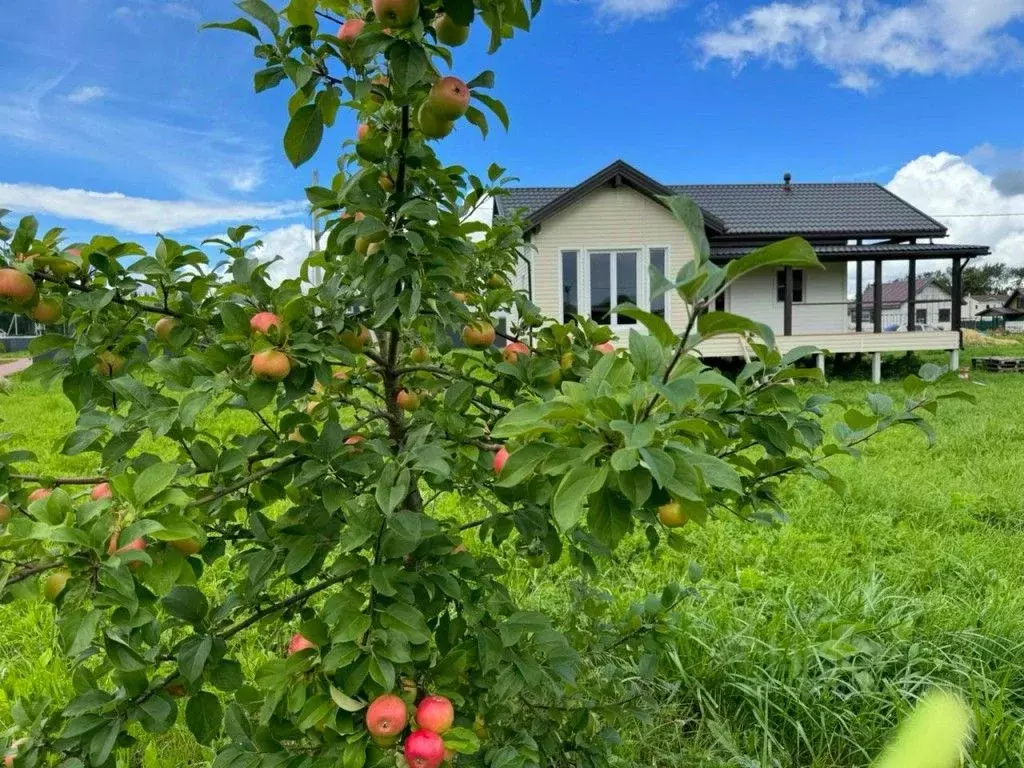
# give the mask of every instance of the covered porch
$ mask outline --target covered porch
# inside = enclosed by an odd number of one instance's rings
[[[817,363],[824,371],[825,354],[870,354],[872,358],[872,379],[877,383],[881,377],[881,356],[885,353],[904,353],[922,351],[947,351],[950,356],[950,368],[959,368],[959,353],[962,346],[963,270],[972,258],[987,255],[990,250],[984,246],[920,243],[912,242],[897,242],[815,245],[815,252],[823,264],[855,264],[855,298],[838,301],[800,301],[799,307],[835,308],[849,318],[846,332],[823,328],[820,332],[804,327],[794,333],[795,280],[793,267],[780,270],[779,292],[782,303],[782,327],[776,338],[778,346],[784,353],[799,347],[808,346],[818,348]],[[949,328],[922,327],[917,321],[919,301],[916,288],[920,261],[950,261]],[[883,267],[885,262],[906,262],[907,273],[906,322],[887,329],[883,321]],[[700,345],[700,353],[707,357],[750,356],[745,343],[740,337],[719,337]],[[711,259],[720,265],[749,253],[754,247],[713,247]],[[873,278],[870,295],[865,295],[865,271]],[[742,315],[742,306],[732,310]]]

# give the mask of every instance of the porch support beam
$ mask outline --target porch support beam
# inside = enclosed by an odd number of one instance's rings
[[[784,336],[791,336],[793,331],[793,311],[794,283],[793,268],[787,265],[784,269]]]
[[[882,333],[882,270],[883,264],[881,260],[875,260],[874,267],[873,304],[872,308],[873,312],[873,329],[874,333]]]
[[[855,329],[859,334],[863,329],[863,260],[857,260],[856,265],[856,280],[855,303]]]
[[[915,331],[916,307],[916,259],[911,258],[908,262],[908,307],[907,330],[911,332]]]
[[[951,330],[959,332],[961,330],[963,293],[962,276],[963,264],[958,256],[953,260],[952,269],[952,285]]]
[[[874,352],[872,355],[872,382],[875,384],[881,384],[881,352]]]

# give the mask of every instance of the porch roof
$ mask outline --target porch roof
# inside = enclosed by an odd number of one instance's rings
[[[943,244],[878,243],[859,245],[831,245],[814,247],[815,252],[821,262],[843,262],[858,261],[924,259],[949,259],[978,257],[988,255],[991,250],[986,246],[977,245]],[[755,250],[755,247],[712,247],[711,255],[712,261],[721,262],[737,259]]]

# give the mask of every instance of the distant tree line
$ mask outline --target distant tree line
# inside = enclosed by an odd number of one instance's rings
[[[975,265],[969,265],[963,269],[963,295],[996,294],[1004,294],[1024,285],[1024,266],[1011,266],[1003,262],[992,262]],[[950,291],[952,283],[952,266],[945,270],[925,273],[920,277],[932,279],[946,291]]]

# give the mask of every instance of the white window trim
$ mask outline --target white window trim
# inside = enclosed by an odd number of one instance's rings
[[[562,319],[565,311],[564,293],[565,289],[562,265],[563,256],[568,252],[576,252],[577,310],[579,315],[589,317],[592,309],[591,298],[591,255],[597,253],[610,253],[611,271],[614,283],[616,275],[617,263],[616,253],[630,252],[636,254],[637,264],[637,306],[646,311],[650,311],[651,303],[651,286],[649,273],[651,249],[659,249],[664,251],[666,277],[672,273],[672,250],[670,246],[658,244],[646,245],[627,244],[595,247],[581,246],[564,246],[557,249],[558,300],[557,317]],[[608,326],[614,330],[636,330],[640,332],[647,332],[641,323],[629,324],[612,323]],[[665,321],[670,322],[673,298],[670,291],[664,295],[665,301]]]

